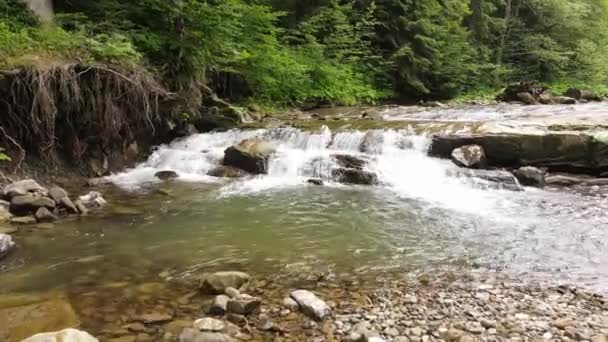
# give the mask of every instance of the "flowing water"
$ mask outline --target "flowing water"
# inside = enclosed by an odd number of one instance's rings
[[[594,188],[578,191],[526,189],[522,192],[494,190],[486,184],[457,176],[456,167],[451,162],[427,157],[426,152],[430,139],[407,130],[355,131],[331,132],[327,127],[312,133],[290,128],[277,128],[198,134],[157,148],[148,161],[134,169],[109,177],[119,190],[105,190],[111,206],[96,216],[70,220],[47,230],[41,229],[17,235],[20,248],[4,265],[2,292],[42,290],[76,287],[83,288],[137,279],[158,279],[159,275],[185,278],[198,272],[219,269],[242,269],[259,274],[287,274],[305,272],[360,272],[404,267],[408,269],[427,269],[446,266],[480,266],[507,271],[522,277],[574,283],[605,291],[608,281],[608,199],[606,189]],[[223,152],[228,146],[254,136],[265,138],[276,147],[277,153],[270,161],[268,175],[229,180],[206,176],[207,172],[221,163]],[[351,186],[332,182],[331,170],[337,166],[331,155],[346,153],[369,160],[366,169],[378,175],[380,184],[376,186]],[[175,170],[181,178],[163,183],[154,177],[156,171]],[[326,186],[307,184],[309,178],[322,178]]]

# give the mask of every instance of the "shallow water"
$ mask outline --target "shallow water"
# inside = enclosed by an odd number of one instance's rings
[[[304,272],[361,272],[396,268],[427,269],[449,265],[497,268],[527,278],[579,284],[602,291],[608,288],[608,192],[601,188],[574,191],[527,189],[523,192],[489,189],[486,185],[454,176],[456,167],[449,162],[426,157],[429,138],[406,131],[332,132],[325,128],[314,134],[289,128],[200,134],[158,148],[147,162],[132,170],[109,177],[120,189],[103,189],[111,205],[96,216],[68,220],[46,230],[33,228],[15,235],[20,248],[3,267],[1,293],[75,288],[80,292],[121,282],[145,282],[171,277],[186,279],[205,271],[224,269],[240,269],[259,274],[298,274]],[[225,148],[246,138],[258,135],[270,140],[279,151],[269,164],[269,175],[227,181],[205,175],[220,162]],[[336,167],[331,154],[347,153],[369,159],[367,170],[378,173],[380,186],[342,186],[331,181],[331,169]],[[162,183],[154,178],[154,172],[172,169],[180,174],[180,180]],[[305,181],[312,177],[325,179],[326,186],[312,186]],[[365,154],[359,151],[364,140],[368,146]]]

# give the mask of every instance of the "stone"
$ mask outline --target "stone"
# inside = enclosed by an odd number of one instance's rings
[[[276,330],[276,327],[274,323],[267,317],[262,317],[256,326],[257,329],[261,331],[267,331]]]
[[[320,179],[316,179],[312,178],[314,179],[308,179],[306,183],[318,186],[323,186],[324,184],[323,180]]]
[[[46,193],[46,189],[41,186],[35,181],[31,179],[27,179],[19,181],[10,184],[4,187],[3,192],[6,197],[11,201],[13,197],[27,195],[34,193],[39,193],[43,194]]]
[[[14,303],[0,309],[0,341],[19,341],[33,335],[46,332],[59,331],[71,327],[75,327],[79,325],[78,317],[69,302],[62,298],[47,299],[35,298],[28,299],[22,300],[18,300]]]
[[[106,205],[107,201],[102,197],[101,193],[95,191],[91,191],[85,195],[79,196],[78,200],[75,203],[76,207],[81,211],[80,205],[84,206],[88,210],[99,209]]]
[[[54,186],[49,189],[48,193],[50,198],[54,200],[58,204],[63,198],[68,197],[68,194],[64,189],[57,186]]]
[[[31,216],[24,216],[20,217],[15,217],[11,218],[10,223],[18,225],[29,225],[37,223],[37,221],[35,217]]]
[[[310,317],[316,320],[322,320],[326,317],[331,314],[331,309],[324,301],[319,298],[313,293],[309,291],[305,290],[297,290],[290,293],[290,297],[296,301],[303,312]]]
[[[350,330],[346,338],[346,341],[351,342],[364,342],[368,341],[372,338],[380,337],[376,331],[372,330],[372,327],[370,323],[366,321],[363,321],[353,326]]]
[[[100,341],[88,333],[83,331],[78,330],[70,328],[56,332],[41,333],[22,340],[22,342],[98,342]]]
[[[248,321],[246,317],[245,316],[233,313],[228,313],[226,316],[226,320],[238,326],[246,326],[248,323]]]
[[[234,298],[240,295],[240,291],[238,289],[231,287],[227,287],[225,290],[225,294],[231,298]]]
[[[35,216],[36,220],[39,222],[52,222],[56,220],[57,218],[54,214],[45,207],[41,207],[36,211]]]
[[[442,333],[440,333],[441,338],[446,341],[451,342],[455,342],[461,340],[459,339],[465,335],[464,331],[455,328],[451,328],[446,331]]]
[[[577,100],[574,98],[566,96],[559,96],[556,98],[558,103],[564,105],[572,105],[577,104]]]
[[[232,146],[225,150],[223,163],[228,166],[232,166],[253,174],[266,174],[267,172],[268,162],[271,156],[275,153],[275,149],[267,142],[259,138],[252,138],[250,139],[246,139],[237,144]]]
[[[249,274],[243,272],[233,271],[227,271],[223,272],[217,272],[206,276],[203,280],[201,286],[201,290],[207,293],[214,294],[225,294],[226,288],[231,287],[237,289],[241,289],[244,285],[248,283],[251,278]]]
[[[214,298],[212,305],[209,310],[209,314],[216,315],[224,315],[227,309],[227,305],[230,298],[226,295],[219,295]]]
[[[247,295],[242,294],[237,297],[230,299],[227,304],[227,311],[234,313],[243,315],[247,315],[251,313],[257,309],[261,304],[261,299]]]
[[[596,335],[591,338],[591,342],[608,342],[608,336],[599,334],[601,335]]]
[[[172,315],[164,313],[154,312],[155,313],[150,313],[144,314],[138,317],[137,320],[144,323],[145,324],[156,324],[170,321],[173,317]]]
[[[504,189],[514,191],[523,191],[523,190],[516,177],[511,173],[507,171],[501,170],[471,170],[466,170],[461,174],[472,179],[476,185],[483,185],[489,188],[498,189]]]
[[[13,216],[7,208],[3,206],[0,206],[0,223],[9,222],[10,220]]]
[[[378,178],[376,174],[371,172],[355,169],[340,168],[332,170],[332,175],[335,180],[341,183],[347,184],[360,185],[375,185],[379,183]]]
[[[155,173],[155,177],[161,180],[166,180],[175,179],[179,177],[179,175],[174,171],[160,171]]]
[[[573,319],[565,317],[566,318],[559,318],[553,321],[553,325],[558,328],[562,330],[575,325],[575,321]]]
[[[6,234],[0,234],[0,260],[7,256],[10,253],[15,249],[16,245],[11,236]]]
[[[344,154],[334,154],[336,155],[332,155],[332,157],[337,164],[341,167],[345,168],[352,169],[362,170],[365,165],[367,162],[361,158],[350,155]]]
[[[56,206],[55,202],[51,199],[47,197],[43,197],[31,195],[20,195],[12,198],[11,202],[10,211],[14,214],[19,214],[30,213],[34,212],[39,208],[44,207],[54,209]]]
[[[287,297],[283,299],[283,305],[287,308],[292,311],[296,311],[299,310],[299,305],[295,300],[290,297]]]
[[[247,176],[248,174],[247,172],[238,168],[229,166],[221,165],[220,165],[211,170],[206,174],[213,177],[228,178],[239,178]]]
[[[368,131],[365,135],[359,147],[359,151],[369,154],[382,154],[382,149],[384,142],[384,136],[383,132],[372,130],[374,131]]]
[[[546,172],[538,168],[529,166],[527,167],[522,167],[514,171],[513,173],[520,183],[521,185],[526,186],[532,186],[542,188],[545,186],[545,178]]]
[[[202,331],[217,332],[221,331],[226,327],[225,323],[220,320],[219,320],[212,318],[203,318],[195,321],[193,325],[194,328],[199,330]]]
[[[486,155],[484,150],[482,146],[476,145],[466,145],[457,148],[452,151],[451,155],[453,162],[459,166],[463,167],[472,168],[485,168],[487,164]]]
[[[180,342],[231,342],[232,340],[230,336],[221,333],[209,332],[202,332],[192,328],[187,328],[182,331],[178,337],[177,341]]]
[[[482,325],[478,322],[468,322],[465,326],[466,331],[467,331],[474,334],[480,334],[484,332],[485,330]]]
[[[537,104],[537,102],[533,95],[527,92],[519,92],[521,93],[517,93],[517,100],[525,104],[530,105]]]

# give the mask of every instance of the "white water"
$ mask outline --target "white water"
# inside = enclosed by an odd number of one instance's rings
[[[451,176],[456,168],[451,162],[427,157],[427,151],[430,141],[428,137],[414,134],[406,130],[362,131],[332,133],[328,128],[324,127],[317,132],[311,133],[289,128],[242,131],[236,130],[219,133],[197,134],[158,148],[146,162],[127,172],[111,176],[110,181],[127,188],[136,188],[150,182],[159,182],[154,176],[155,172],[171,170],[178,173],[182,181],[225,183],[220,192],[224,196],[234,195],[300,186],[309,186],[306,181],[311,178],[322,178],[328,186],[338,187],[343,186],[332,181],[331,170],[338,167],[331,156],[337,154],[347,154],[361,157],[367,160],[366,170],[377,174],[382,187],[404,197],[423,201],[431,205],[472,213],[510,206],[505,196],[498,196],[496,191],[481,191],[462,179]],[[221,164],[225,148],[244,140],[259,135],[272,143],[277,151],[269,163],[269,175],[250,177],[236,181],[228,181],[223,179],[207,176],[209,171]],[[365,143],[367,153],[360,152]]]

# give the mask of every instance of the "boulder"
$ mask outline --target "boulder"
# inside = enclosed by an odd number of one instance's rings
[[[575,88],[569,88],[566,93],[566,96],[574,99],[579,100],[583,99],[589,101],[602,101],[602,97],[596,94],[591,91]]]
[[[99,340],[86,332],[70,328],[56,332],[41,333],[22,340],[22,342],[99,342]]]
[[[577,100],[571,97],[563,96],[558,96],[557,99],[558,103],[564,105],[572,105],[577,104]]]
[[[64,189],[57,186],[54,186],[49,189],[48,193],[49,197],[55,201],[56,203],[60,203],[62,199],[69,196],[67,192]]]
[[[486,159],[486,155],[484,150],[482,146],[476,145],[466,145],[460,147],[453,150],[451,154],[452,159],[458,166],[470,168],[485,168],[487,163]]]
[[[334,160],[340,167],[352,169],[362,170],[366,163],[366,161],[358,157],[352,156],[353,155],[341,154],[336,154],[331,156]]]
[[[47,197],[42,197],[34,195],[29,194],[12,197],[10,209],[12,213],[17,215],[22,214],[30,213],[34,212],[40,208],[44,207],[52,209],[56,208],[56,203],[51,199]]]
[[[297,290],[290,293],[290,297],[298,304],[303,313],[316,320],[322,320],[331,314],[331,309],[324,301],[319,298],[313,293],[309,291],[305,290]]]
[[[548,92],[545,92],[539,96],[538,101],[539,103],[547,105],[555,104],[559,104],[561,102],[560,101],[559,97],[554,96],[552,93],[547,91]]]
[[[266,174],[268,170],[268,163],[271,156],[276,150],[267,142],[259,138],[252,138],[250,139],[246,139],[237,144],[232,146],[225,150],[223,165],[235,167],[253,174]]]
[[[213,169],[208,172],[207,175],[214,177],[229,178],[239,178],[244,177],[248,175],[248,173],[241,169],[234,167],[222,165],[220,165]]]
[[[525,104],[530,105],[536,104],[538,103],[532,94],[531,94],[527,92],[519,92],[521,93],[517,93],[517,101],[521,102]]]
[[[485,150],[488,167],[505,167],[516,168],[523,165],[545,168],[551,172],[562,172],[598,174],[604,169],[608,168],[608,135],[604,136],[598,133],[593,136],[583,134],[567,133],[529,134],[505,133],[501,134],[449,135],[440,135],[434,136],[428,152],[430,156],[442,158],[451,158],[451,154],[454,149],[467,145],[479,145]]]
[[[509,102],[517,101],[526,103],[527,102],[536,103],[535,99],[545,92],[544,88],[534,82],[521,82],[508,85],[504,90],[497,98],[498,101]],[[525,101],[521,101],[523,97]]]
[[[6,234],[0,234],[0,260],[7,256],[7,255],[13,251],[16,246],[16,245],[11,236]]]
[[[237,289],[241,289],[244,285],[248,283],[251,278],[247,273],[235,271],[226,271],[224,272],[217,272],[206,276],[203,280],[201,286],[201,290],[208,293],[215,294],[224,294],[227,287],[231,287]]]
[[[245,294],[242,294],[234,298],[229,299],[227,306],[227,311],[231,312],[236,314],[245,315],[245,316],[250,314],[254,311],[261,305],[261,301],[259,298],[250,296]]]
[[[339,168],[332,171],[332,175],[336,181],[346,184],[363,185],[375,185],[379,183],[377,175],[375,173],[354,169],[343,168]]]
[[[522,167],[512,172],[521,184],[521,185],[526,186],[532,186],[541,188],[545,186],[545,178],[546,172],[538,168],[534,167]]]
[[[19,196],[28,195],[33,193],[46,194],[47,190],[41,186],[35,181],[31,179],[27,179],[19,181],[10,184],[4,187],[3,192],[7,199],[11,200],[14,197]]]
[[[54,214],[45,207],[41,207],[36,211],[35,216],[36,220],[39,222],[52,222],[56,220],[57,218]]]
[[[28,225],[37,223],[37,221],[35,217],[31,216],[23,216],[19,217],[13,217],[10,219],[10,223],[17,225]]]
[[[384,140],[384,136],[383,132],[379,131],[368,131],[365,135],[359,147],[359,151],[364,153],[371,154],[380,154],[382,151]]]
[[[161,180],[166,180],[175,179],[179,177],[179,175],[174,171],[160,171],[156,173],[155,172],[155,177]]]
[[[177,341],[180,342],[229,342],[233,341],[231,337],[225,334],[213,332],[202,332],[196,329],[191,328],[187,328],[182,331],[178,337]]]

